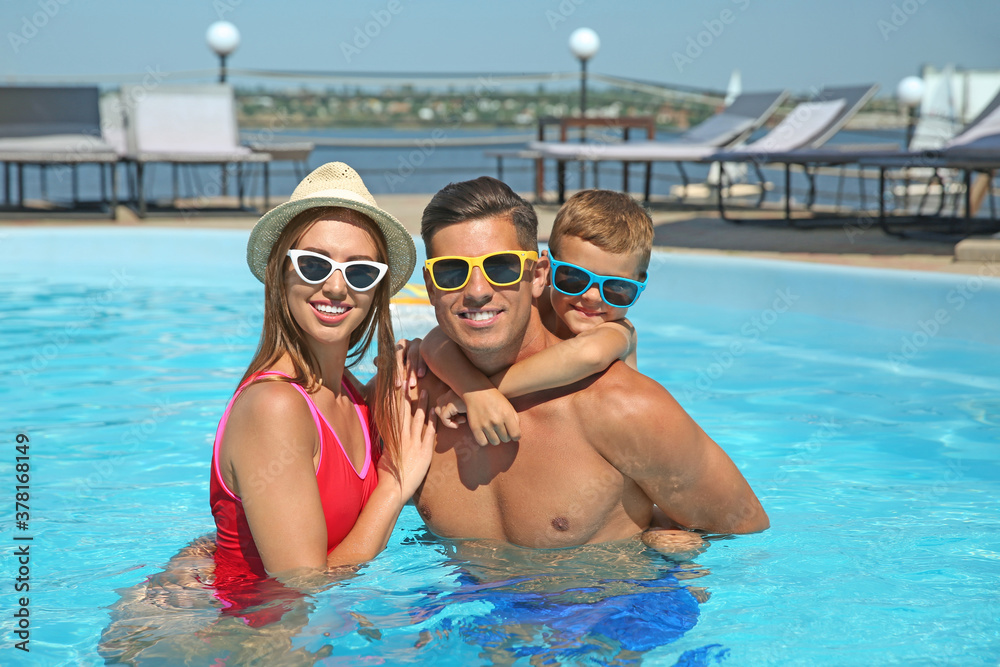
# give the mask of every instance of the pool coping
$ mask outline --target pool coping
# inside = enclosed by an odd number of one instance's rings
[[[971,275],[979,272],[984,262],[1000,262],[1000,236],[967,239],[958,243],[952,251],[942,254],[920,253],[927,245],[886,236],[876,228],[852,236],[850,252],[824,252],[823,246],[829,244],[830,236],[792,228],[758,227],[750,230],[738,225],[720,224],[715,211],[692,211],[658,210],[654,207],[651,213],[656,229],[668,229],[678,222],[698,228],[698,239],[691,239],[691,245],[659,244],[654,247],[664,252],[736,256],[855,267],[923,271]],[[258,219],[255,214],[233,215],[159,215],[139,220],[131,210],[121,206],[116,220],[60,213],[27,215],[19,219],[13,213],[0,217],[0,236],[4,228],[43,227],[148,227],[226,229],[251,229]],[[390,194],[378,196],[380,204],[397,217],[414,236],[418,236],[421,213],[433,194]],[[539,222],[539,240],[547,240],[558,208],[554,203],[535,204]],[[802,244],[816,246],[814,251],[788,251],[780,248]]]

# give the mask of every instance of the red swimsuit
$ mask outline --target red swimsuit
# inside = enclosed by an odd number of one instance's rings
[[[371,436],[367,406],[345,379],[343,386],[354,405],[364,433],[367,455],[360,471],[355,470],[335,432],[304,389],[295,383],[291,384],[306,400],[320,435],[320,459],[316,474],[327,530],[327,552],[332,551],[349,533],[378,482],[376,466],[379,456],[374,440]],[[248,385],[259,377],[270,375],[287,375],[272,370],[258,374],[240,386],[229,403],[219,424],[215,438],[210,485],[210,502],[217,529],[215,584],[217,589],[261,579],[267,576],[250,530],[241,500],[225,485],[219,470],[219,450],[227,421],[235,400]],[[220,596],[224,603],[234,604],[230,596]]]

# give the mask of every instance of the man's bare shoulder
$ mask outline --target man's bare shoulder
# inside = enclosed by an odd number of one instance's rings
[[[647,376],[631,368],[623,362],[617,361],[609,366],[603,373],[596,374],[591,381],[577,393],[577,405],[594,419],[619,421],[662,417],[665,412],[684,411],[670,393],[661,385]]]
[[[611,365],[605,372],[594,377],[593,381],[576,393],[572,401],[574,415],[596,450],[607,458],[610,454],[606,447],[632,449],[636,453],[662,442],[688,442],[700,429],[667,390],[657,382],[619,361]]]

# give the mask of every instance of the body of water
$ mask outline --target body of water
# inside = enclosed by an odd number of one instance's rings
[[[857,665],[886,664],[995,665],[1000,649],[1000,450],[1000,328],[1000,283],[986,264],[981,276],[937,275],[653,253],[649,287],[629,313],[639,332],[639,369],[665,386],[736,462],[770,514],[771,528],[762,534],[717,539],[693,561],[673,562],[633,541],[562,550],[529,550],[493,543],[442,540],[427,532],[413,507],[405,510],[385,552],[353,574],[303,596],[274,595],[263,606],[281,619],[260,628],[226,612],[192,566],[167,565],[186,544],[214,529],[208,502],[209,468],[216,425],[258,341],[263,290],[244,265],[246,230],[7,229],[0,240],[0,378],[0,406],[9,507],[0,534],[6,556],[0,564],[0,654],[5,665],[194,664],[392,664]],[[434,323],[429,307],[396,306],[397,334],[419,336]],[[15,521],[15,466],[24,463],[26,517]],[[18,630],[30,636],[30,654],[17,649]],[[30,558],[22,566],[11,554],[30,544]],[[14,614],[29,609],[25,627]],[[31,589],[14,590],[20,576]]]

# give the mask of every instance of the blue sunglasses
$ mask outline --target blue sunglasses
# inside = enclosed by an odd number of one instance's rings
[[[616,276],[602,276],[576,265],[556,260],[550,256],[552,270],[551,284],[557,291],[570,296],[576,296],[585,293],[593,284],[597,284],[603,301],[610,306],[627,308],[634,304],[647,284],[645,280],[641,282]]]

